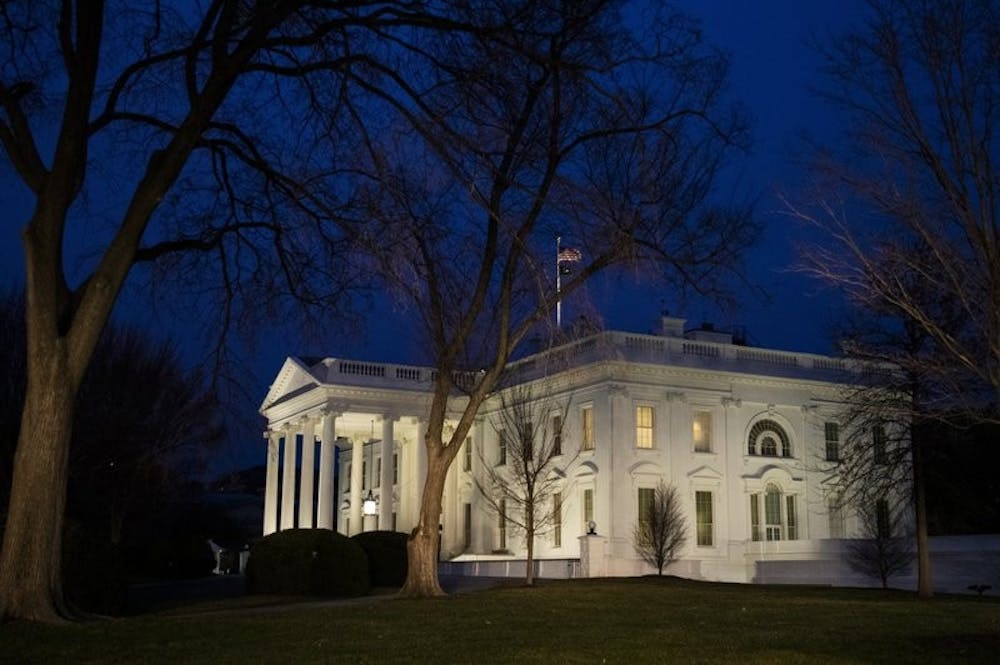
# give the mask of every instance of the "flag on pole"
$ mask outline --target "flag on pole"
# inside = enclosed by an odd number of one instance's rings
[[[561,248],[558,253],[558,271],[560,275],[567,275],[571,274],[571,270],[570,266],[562,264],[580,262],[582,259],[582,253],[579,249],[567,247],[565,248]]]
[[[582,260],[582,253],[579,249],[567,247],[561,248],[558,254],[558,260],[560,263],[567,262],[578,262]]]

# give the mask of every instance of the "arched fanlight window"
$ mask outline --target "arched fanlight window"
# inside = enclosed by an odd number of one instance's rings
[[[755,423],[750,430],[748,438],[748,455],[791,457],[791,449],[790,440],[784,429],[776,421],[765,419]]]

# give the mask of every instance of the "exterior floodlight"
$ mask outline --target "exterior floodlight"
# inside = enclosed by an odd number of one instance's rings
[[[596,535],[596,522],[592,520],[590,521],[589,521],[587,526],[588,528],[588,535]]]
[[[377,512],[377,502],[371,490],[369,490],[368,494],[365,498],[362,505],[362,511],[365,516],[374,516]]]

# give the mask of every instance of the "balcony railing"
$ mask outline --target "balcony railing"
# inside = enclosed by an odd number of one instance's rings
[[[509,366],[509,380],[525,380],[553,374],[570,368],[603,361],[681,366],[759,375],[841,382],[849,380],[855,365],[849,361],[814,354],[789,352],[680,338],[607,331],[517,360]],[[330,358],[321,362],[327,367],[326,382],[336,384],[361,385],[396,389],[428,391],[437,376],[437,370],[430,367],[363,362]],[[455,371],[453,375],[453,383],[459,392],[471,390],[480,374],[474,371]]]

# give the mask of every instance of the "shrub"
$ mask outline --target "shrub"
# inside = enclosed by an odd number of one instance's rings
[[[127,584],[124,575],[124,563],[119,549],[103,534],[97,533],[78,521],[69,521],[64,533],[63,568],[64,589],[68,601],[76,608],[83,611],[106,615],[118,615],[123,612],[126,598]]]
[[[352,537],[364,550],[368,560],[370,582],[373,587],[391,587],[400,588],[404,583],[407,575],[408,563],[407,544],[408,534],[399,532],[385,531],[371,531],[357,534]]]
[[[215,557],[206,539],[195,535],[182,535],[173,537],[158,539],[149,545],[146,553],[149,563],[145,566],[161,577],[169,579],[194,579],[210,575],[215,567]]]
[[[326,529],[291,529],[270,534],[252,547],[246,571],[248,593],[273,593],[301,595],[357,596],[366,594],[369,589],[368,561],[364,551],[358,543],[343,535]]]

